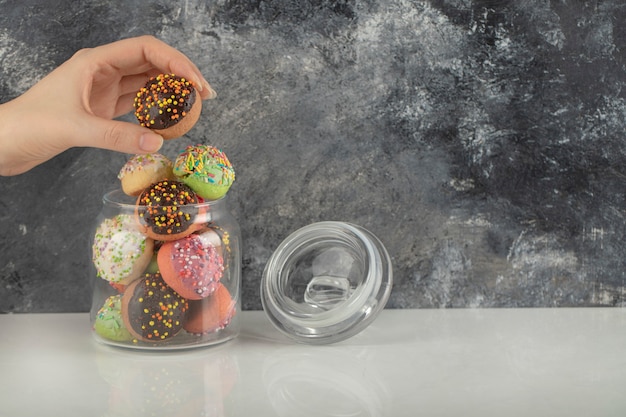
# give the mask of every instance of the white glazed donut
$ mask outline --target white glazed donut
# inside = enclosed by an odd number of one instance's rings
[[[114,284],[126,285],[139,277],[148,265],[153,255],[154,241],[140,232],[134,220],[133,216],[120,214],[113,218],[107,218],[99,225],[96,231],[92,248],[93,252],[93,260],[98,276]]]

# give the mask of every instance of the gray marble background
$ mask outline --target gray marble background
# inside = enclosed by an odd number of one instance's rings
[[[591,1],[353,0],[221,0],[217,1],[111,0],[0,0],[0,102],[17,96],[77,50],[136,35],[152,34],[185,52],[199,66],[220,97],[205,104],[200,122],[186,137],[166,144],[163,153],[173,156],[186,145],[200,142],[220,146],[234,163],[238,177],[228,200],[243,230],[243,304],[246,309],[261,309],[258,286],[265,262],[282,239],[301,226],[320,220],[343,220],[363,225],[381,238],[394,259],[395,285],[388,308],[472,307],[626,306],[625,256],[626,94],[626,7],[622,0]],[[127,156],[97,149],[73,149],[24,175],[0,179],[0,312],[87,311],[90,303],[89,264],[90,229],[100,208],[101,194],[117,185],[116,175]]]

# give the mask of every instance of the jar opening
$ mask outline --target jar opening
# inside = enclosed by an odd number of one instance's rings
[[[127,211],[133,211],[136,207],[137,197],[127,195],[120,189],[116,189],[106,193],[102,199],[104,205]],[[191,206],[201,208],[209,208],[221,204],[225,201],[225,197],[221,197],[220,199],[205,201],[188,205]],[[164,204],[163,206],[168,206]]]

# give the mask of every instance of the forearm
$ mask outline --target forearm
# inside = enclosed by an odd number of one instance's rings
[[[28,91],[21,96],[9,102],[0,105],[0,175],[5,176],[17,175],[23,173],[63,152],[68,147],[63,132],[67,130],[67,121],[60,117],[58,112],[49,109],[60,104],[41,103],[42,98]]]
[[[6,103],[0,104],[0,175],[5,176],[17,175],[31,168],[23,165],[22,156],[27,147],[25,144],[25,138],[26,132],[19,129],[19,125],[23,125],[26,121],[23,112],[17,99]]]

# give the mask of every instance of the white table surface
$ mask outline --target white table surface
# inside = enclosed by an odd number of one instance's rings
[[[214,347],[162,353],[149,353],[103,346],[91,339],[87,314],[0,315],[0,416],[130,416],[207,416],[392,416],[626,416],[626,308],[600,309],[386,310],[366,331],[342,343],[324,346],[307,346],[294,343],[277,333],[262,312],[242,312],[242,333],[236,340]]]

